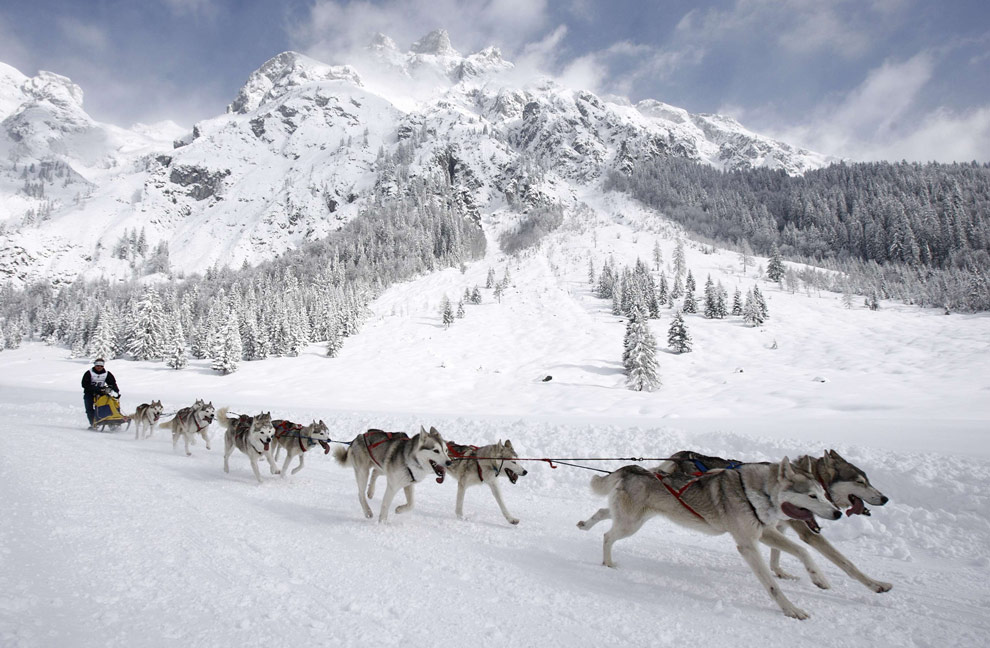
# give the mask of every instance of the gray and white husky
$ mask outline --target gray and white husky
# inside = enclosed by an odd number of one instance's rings
[[[463,502],[467,487],[482,484],[488,485],[505,519],[512,525],[517,525],[520,521],[509,513],[502,497],[497,479],[504,474],[513,485],[519,477],[527,475],[527,471],[516,461],[518,457],[510,441],[506,441],[480,447],[456,444],[452,442],[447,442],[447,449],[453,463],[448,472],[458,481],[458,487],[455,511],[458,518],[463,518]]]
[[[210,450],[210,440],[208,434],[208,427],[214,421],[215,412],[213,404],[197,399],[194,405],[180,409],[172,419],[161,423],[159,427],[172,430],[173,449],[175,451],[179,437],[184,438],[186,455],[191,457],[190,442],[194,440],[196,434],[200,435],[206,443],[206,449]]]
[[[743,558],[772,598],[787,616],[799,619],[808,619],[808,614],[794,605],[784,596],[758,550],[757,543],[762,542],[792,554],[802,560],[816,585],[824,588],[828,585],[806,551],[774,528],[778,521],[789,519],[812,521],[815,515],[834,520],[841,517],[841,511],[829,501],[824,489],[810,474],[795,469],[786,457],[778,464],[744,464],[734,470],[713,470],[687,480],[676,480],[634,465],[624,467],[607,475],[593,477],[591,484],[594,493],[609,496],[609,507],[600,509],[590,519],[577,523],[585,531],[604,519],[612,519],[612,526],[603,537],[603,564],[613,568],[612,546],[616,541],[635,534],[650,517],[661,515],[681,525],[710,535],[730,534]]]
[[[135,423],[135,440],[148,438],[153,434],[154,426],[158,421],[163,411],[163,405],[159,400],[155,400],[150,403],[141,404],[136,408],[135,413],[131,416],[131,420]],[[142,435],[142,430],[146,428],[148,430]]]
[[[224,473],[229,473],[229,459],[235,447],[249,458],[253,472],[259,483],[263,483],[258,466],[258,459],[264,456],[268,462],[272,474],[280,474],[271,455],[270,445],[275,433],[270,412],[254,416],[242,415],[236,418],[227,417],[228,407],[223,407],[218,412],[218,421],[225,429]]]
[[[374,471],[384,474],[387,481],[379,516],[379,523],[386,522],[392,501],[398,490],[404,489],[407,503],[396,507],[395,513],[404,513],[414,508],[414,486],[432,472],[437,475],[436,483],[442,483],[445,476],[445,469],[451,465],[445,442],[433,426],[428,433],[422,426],[421,431],[411,438],[403,432],[389,432],[373,429],[356,437],[347,448],[337,448],[334,452],[335,459],[342,465],[351,465],[354,469],[359,501],[366,518],[373,519],[373,513],[365,496],[366,487],[369,498],[374,496],[374,478],[369,484],[369,474]]]
[[[824,487],[829,498],[838,508],[846,509],[846,516],[872,514],[865,505],[882,506],[890,500],[871,484],[865,472],[846,460],[833,450],[828,450],[821,457],[801,456],[793,463],[811,474]],[[795,531],[800,539],[814,548],[850,576],[876,593],[890,591],[892,584],[873,579],[862,572],[819,533],[804,522],[793,520],[787,520],[779,523],[776,528],[782,532],[789,527]],[[670,456],[672,460],[661,464],[660,469],[667,473],[679,472],[689,474],[699,471],[740,466],[740,461],[702,455],[691,451],[682,451]],[[775,575],[784,579],[796,579],[780,568],[780,551],[774,547],[771,551],[770,567]]]
[[[318,444],[324,449],[324,454],[330,453],[329,443],[331,439],[326,425],[322,420],[312,422],[308,425],[297,424],[287,420],[275,420],[271,422],[275,430],[274,440],[276,447],[274,458],[277,463],[281,451],[285,449],[286,457],[281,470],[282,479],[286,478],[291,461],[298,455],[300,464],[290,472],[294,475],[303,468],[305,454],[309,449]]]

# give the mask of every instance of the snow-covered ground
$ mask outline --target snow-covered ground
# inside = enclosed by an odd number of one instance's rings
[[[239,411],[265,410],[298,421],[325,419],[335,439],[348,440],[370,427],[413,431],[433,424],[450,440],[478,445],[509,438],[524,457],[661,457],[685,448],[747,460],[777,459],[834,448],[866,472],[891,501],[872,515],[823,524],[825,535],[869,575],[894,584],[890,593],[874,594],[820,558],[833,589],[819,590],[804,577],[780,586],[812,619],[801,623],[782,616],[726,537],[705,537],[658,519],[615,547],[616,571],[600,566],[602,525],[587,533],[574,527],[603,503],[587,488],[592,471],[533,462],[528,475],[502,490],[519,527],[507,525],[485,487],[468,491],[465,521],[454,516],[455,484],[419,484],[415,510],[380,525],[361,516],[352,471],[311,452],[302,472],[283,480],[262,470],[265,483],[258,485],[243,454],[231,457],[231,474],[222,473],[222,437],[214,426],[210,451],[200,443],[188,458],[159,430],[150,441],[134,441],[133,430],[102,433],[86,431],[79,380],[90,359],[70,359],[66,350],[33,343],[0,353],[0,419],[7,444],[0,456],[0,486],[5,497],[0,535],[0,646],[431,646],[444,644],[554,646],[729,644],[747,646],[985,646],[990,635],[990,319],[887,304],[878,312],[844,308],[838,295],[785,291],[761,281],[772,317],[762,328],[687,316],[695,350],[687,355],[659,354],[663,387],[652,394],[625,390],[619,361],[624,326],[591,291],[586,279],[589,253],[597,270],[610,253],[620,265],[649,258],[656,236],[613,224],[555,235],[538,251],[510,261],[499,256],[393,287],[374,304],[374,316],[333,360],[314,344],[299,357],[245,363],[231,376],[219,376],[198,360],[178,373],[159,363],[109,362],[123,392],[124,411],[157,397],[170,412],[200,397]],[[687,259],[701,290],[707,275],[744,292],[757,281],[752,266],[744,277],[734,253],[705,254],[689,244]],[[512,284],[500,304],[483,288],[484,302],[444,331],[438,304],[484,282],[489,266],[500,279],[508,267]],[[653,328],[662,345],[671,316],[667,310]],[[673,258],[673,239],[660,238],[667,264]],[[620,461],[583,465],[616,468]]]

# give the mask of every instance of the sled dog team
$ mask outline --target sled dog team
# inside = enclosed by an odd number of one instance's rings
[[[682,450],[651,470],[632,464],[590,480],[593,493],[608,497],[608,505],[576,525],[584,531],[607,519],[612,522],[603,539],[603,564],[613,568],[612,548],[615,542],[635,534],[649,518],[660,515],[678,524],[711,535],[730,534],[746,564],[786,616],[805,620],[809,615],[789,601],[773,578],[797,579],[780,568],[780,551],[794,556],[803,564],[812,582],[822,590],[831,587],[809,552],[783,534],[788,529],[851,577],[877,593],[889,591],[893,585],[868,577],[823,537],[816,518],[837,520],[846,515],[871,515],[866,505],[883,506],[889,499],[873,486],[864,472],[830,449],[820,457],[803,456],[793,461],[746,463]],[[431,476],[440,484],[449,472],[458,482],[455,514],[462,519],[465,489],[487,483],[505,519],[514,526],[520,522],[507,511],[497,481],[503,474],[512,484],[526,474],[510,441],[479,447],[446,442],[433,426],[411,437],[405,433],[371,429],[334,451],[335,460],[354,469],[359,503],[366,519],[375,517],[367,500],[374,497],[377,478],[384,474],[386,481],[378,522],[387,522],[394,496],[402,489],[406,501],[393,510],[401,514],[414,508],[414,485]],[[302,469],[305,452],[318,444],[329,454],[331,438],[323,421],[302,425],[272,418],[270,413],[229,417],[227,407],[215,411],[212,404],[199,400],[193,406],[184,408],[159,427],[172,430],[174,450],[180,437],[184,439],[188,456],[190,441],[198,434],[209,444],[206,428],[216,419],[225,430],[224,472],[229,472],[229,458],[235,448],[248,456],[255,477],[262,482],[257,462],[264,456],[272,474],[285,474],[294,457],[300,461],[293,474]],[[161,414],[161,403],[156,401],[135,413],[140,427],[153,425]],[[287,456],[280,470],[271,452],[272,443]],[[759,542],[772,548],[769,568],[759,549]]]

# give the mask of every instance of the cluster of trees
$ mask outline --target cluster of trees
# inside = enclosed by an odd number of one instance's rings
[[[343,339],[359,330],[370,300],[393,282],[484,256],[486,241],[479,225],[452,210],[443,186],[412,182],[398,199],[373,199],[362,215],[322,241],[313,242],[256,267],[239,269],[219,268],[180,281],[174,279],[149,287],[136,282],[116,283],[80,280],[57,288],[42,282],[22,290],[0,287],[0,333],[7,348],[18,346],[24,337],[38,336],[48,342],[66,345],[79,354],[112,358],[126,356],[141,360],[163,360],[180,369],[188,356],[212,359],[212,366],[223,374],[237,370],[237,363],[277,355],[295,355],[309,342],[327,342],[327,355],[335,355]]]
[[[792,178],[781,171],[762,169],[726,172],[678,158],[665,158],[645,163],[626,173],[612,172],[605,181],[607,189],[627,192],[701,236],[723,245],[770,255],[776,245],[784,256],[843,272],[837,291],[851,290],[869,296],[875,289],[881,298],[898,298],[910,303],[973,311],[990,309],[990,166],[983,164],[943,164],[891,163],[837,164]]]
[[[478,305],[482,304],[482,293],[476,284],[473,289],[465,287],[464,294],[460,299],[455,310],[451,301],[445,293],[442,297],[440,307],[440,316],[445,330],[458,319],[463,319],[466,315],[465,304]],[[495,270],[490,267],[487,274],[485,288],[493,290],[493,297],[500,303],[503,295],[509,284],[510,278],[508,265],[501,280],[495,281]]]
[[[663,256],[658,243],[653,248],[654,269],[660,272],[658,278],[642,260],[637,259],[633,267],[617,269],[613,259],[608,259],[596,277],[593,261],[589,259],[588,280],[596,297],[612,301],[612,314],[627,317],[622,360],[630,388],[642,391],[652,391],[660,386],[656,341],[649,328],[648,320],[660,318],[661,307],[676,308],[668,332],[668,347],[678,354],[691,351],[692,340],[684,319],[684,313],[697,313],[696,284],[691,270],[686,267],[683,242],[678,239],[672,260],[673,280],[670,286],[663,268]],[[713,282],[709,274],[704,287],[703,314],[706,319],[723,319],[729,315],[740,316],[751,326],[760,326],[769,316],[766,302],[757,284],[749,289],[744,300],[738,286],[734,292],[731,308],[728,303],[728,292],[720,282]],[[783,276],[783,264],[779,257],[769,265]]]

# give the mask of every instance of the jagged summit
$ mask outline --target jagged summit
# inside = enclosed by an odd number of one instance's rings
[[[418,40],[409,48],[412,53],[419,54],[460,57],[460,53],[452,47],[447,31],[443,29],[437,29]]]
[[[346,80],[360,87],[362,83],[356,71],[348,65],[336,66],[327,65],[298,52],[288,51],[281,53],[265,62],[259,69],[252,73],[234,100],[227,108],[228,113],[245,114],[256,109],[264,102],[283,93],[288,89],[312,82],[331,80]]]

